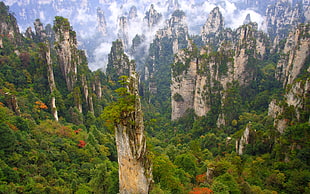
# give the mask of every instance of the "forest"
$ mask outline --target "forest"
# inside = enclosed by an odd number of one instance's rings
[[[121,119],[120,112],[132,111],[132,97],[123,98],[127,95],[118,79],[116,69],[90,71],[87,65],[87,59],[84,52],[76,48],[76,35],[68,20],[59,16],[55,17],[51,36],[46,30],[44,35],[36,33],[27,36],[19,32],[16,20],[7,6],[0,2],[0,135],[0,193],[112,193],[119,193],[118,161],[112,120]],[[146,65],[161,64],[151,80],[142,81],[139,88],[144,119],[148,156],[152,164],[152,182],[150,194],[164,194],[255,193],[310,193],[310,134],[309,115],[310,101],[309,92],[304,99],[304,105],[298,112],[283,100],[287,90],[274,76],[277,64],[283,53],[270,53],[261,60],[252,59],[251,64],[258,78],[245,87],[237,82],[228,83],[223,109],[218,98],[223,88],[215,84],[207,90],[212,94],[209,101],[211,105],[210,111],[205,116],[196,116],[194,109],[188,109],[183,116],[175,120],[171,120],[171,98],[179,102],[185,99],[178,93],[171,97],[170,84],[172,78],[181,74],[189,67],[189,63],[174,63],[174,55],[170,47],[172,42],[168,39],[154,41],[149,51],[158,57],[147,59]],[[195,50],[187,50],[184,45],[184,52],[205,62],[222,61],[218,69],[221,75],[228,75],[228,64],[233,60],[230,56],[233,51],[215,51],[208,53],[200,53]],[[274,127],[274,118],[268,115],[268,106],[273,99],[277,99],[284,108],[280,119],[285,119],[288,125],[282,133]],[[304,84],[308,83],[310,59],[309,55],[296,81],[300,81]],[[241,154],[236,147],[247,130],[248,140]],[[149,92],[146,86],[151,82],[156,83],[160,88],[156,94]],[[226,125],[217,126],[218,114],[224,112]],[[69,44],[71,59],[62,60],[61,53],[65,53]],[[193,44],[200,48],[203,43],[195,37],[191,37]],[[110,67],[116,64],[122,64],[122,59],[127,59],[122,52],[120,61],[110,61]],[[62,65],[67,60],[71,61],[68,73]],[[199,68],[201,74],[208,71],[208,65]],[[58,119],[56,119],[53,98],[56,102]],[[53,80],[49,73],[51,67],[54,74]],[[168,47],[166,52],[157,49]],[[183,15],[180,10],[176,15]],[[309,32],[304,35],[309,39]]]

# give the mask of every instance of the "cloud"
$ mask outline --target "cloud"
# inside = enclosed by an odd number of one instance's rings
[[[138,19],[129,23],[128,29],[129,45],[136,34],[144,35],[146,39],[143,46],[147,48],[152,41],[157,30],[164,27],[165,21],[171,17],[171,10],[168,10],[168,3],[171,0],[99,0],[95,1],[91,0],[70,0],[66,1],[60,0],[53,0],[55,1],[45,0],[31,1],[27,0],[23,1],[17,0],[3,0],[10,5],[16,3],[20,5],[23,10],[28,2],[35,8],[33,19],[26,24],[22,25],[27,27],[33,24],[33,20],[38,17],[45,23],[52,23],[54,18],[53,14],[59,15],[68,18],[71,24],[78,35],[78,40],[82,42],[80,48],[87,49],[89,56],[90,68],[93,70],[100,68],[105,67],[107,62],[107,55],[110,51],[111,43],[117,38],[118,28],[118,21],[121,16],[128,16],[131,6],[136,6],[137,10]],[[242,25],[247,14],[251,14],[251,20],[258,23],[259,28],[263,28],[262,24],[263,17],[253,10],[239,10],[231,0],[178,0],[181,10],[185,11],[190,34],[199,34],[203,25],[207,20],[209,14],[215,6],[219,6],[225,20],[225,26],[230,27],[234,29]],[[163,19],[161,23],[149,31],[143,20],[145,14],[150,8],[151,3],[155,9],[162,14]],[[96,7],[101,7],[105,15],[107,26],[107,36],[100,35],[96,32],[97,18]],[[50,5],[51,10],[48,13],[44,8]],[[14,13],[22,13],[18,11]],[[34,6],[38,4],[40,6]],[[20,18],[26,18],[21,16]]]
[[[89,63],[89,65],[90,69],[95,70],[100,68],[105,69],[108,62],[108,55],[110,52],[112,44],[111,42],[103,42],[95,49],[93,55],[94,53],[94,60]]]

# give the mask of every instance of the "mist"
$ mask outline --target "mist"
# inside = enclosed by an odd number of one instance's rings
[[[264,30],[262,23],[265,18],[253,9],[238,9],[235,3],[239,0],[211,0],[207,1],[195,0],[106,0],[69,0],[65,1],[57,0],[53,1],[41,0],[34,1],[22,0],[4,0],[11,8],[15,14],[19,24],[23,30],[32,25],[34,20],[38,18],[45,24],[52,23],[56,15],[68,18],[73,28],[77,33],[79,44],[79,48],[86,50],[90,69],[93,70],[101,69],[105,70],[107,63],[107,57],[111,47],[112,41],[116,40],[121,30],[119,26],[119,17],[126,17],[128,21],[126,36],[128,37],[128,48],[130,48],[132,39],[137,35],[144,35],[145,40],[143,46],[147,48],[152,41],[155,35],[157,30],[163,28],[166,20],[170,18],[174,8],[178,8],[185,12],[190,35],[196,35],[200,34],[201,29],[207,19],[210,12],[214,7],[218,6],[225,20],[225,27],[235,29],[242,25],[247,14],[250,14],[252,22],[256,22],[260,29]],[[145,14],[150,8],[152,3],[156,11],[162,14],[162,21],[151,29],[148,28],[144,20]],[[107,35],[100,34],[97,30],[97,8],[100,7],[104,12],[107,28]],[[137,18],[129,18],[129,14],[130,10],[134,5],[137,10]],[[27,3],[32,5],[35,9],[28,8]],[[26,17],[31,12],[30,16]]]

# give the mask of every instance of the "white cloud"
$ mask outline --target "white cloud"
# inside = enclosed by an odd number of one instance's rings
[[[103,42],[95,49],[93,55],[94,53],[94,61],[89,63],[89,65],[90,69],[95,70],[101,68],[105,70],[108,62],[108,54],[109,54],[111,49],[112,43],[108,42]]]

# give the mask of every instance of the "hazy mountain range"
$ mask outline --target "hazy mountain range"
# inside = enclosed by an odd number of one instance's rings
[[[241,25],[249,13],[252,21],[258,23],[259,29],[266,30],[264,23],[264,15],[267,5],[275,2],[274,0],[264,1],[238,0],[210,0],[206,1],[198,0],[158,0],[154,1],[130,0],[117,1],[107,0],[70,0],[66,1],[56,0],[4,0],[14,14],[22,31],[25,31],[27,27],[32,26],[35,18],[40,19],[43,24],[52,24],[55,16],[62,16],[68,18],[73,28],[77,33],[79,42],[79,47],[87,50],[89,60],[91,69],[105,68],[107,61],[107,55],[110,50],[112,41],[118,38],[118,33],[120,29],[119,18],[123,16],[128,17],[131,9],[136,7],[136,19],[128,25],[128,40],[132,40],[136,34],[143,34],[149,36],[145,41],[151,42],[156,31],[165,25],[165,20],[168,20],[174,10],[179,9],[185,12],[190,34],[199,34],[210,12],[214,7],[218,6],[225,19],[225,26],[235,29]],[[150,7],[152,3],[155,10],[164,16],[160,23],[153,27],[152,30],[145,33],[145,23],[142,21]],[[99,24],[98,15],[99,9],[103,14],[106,25],[105,34],[101,34],[98,29]]]

